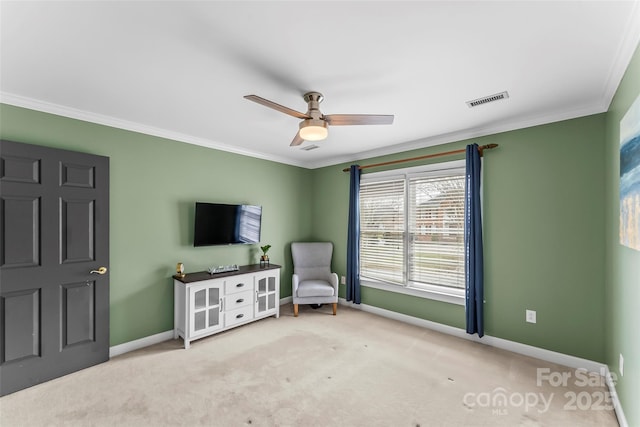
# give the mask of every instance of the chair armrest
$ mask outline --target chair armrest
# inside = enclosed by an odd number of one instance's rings
[[[338,275],[335,273],[331,273],[330,279],[330,283],[333,287],[335,291],[335,295],[338,295],[338,283],[339,285]]]
[[[297,274],[293,274],[292,277],[292,284],[293,294],[291,295],[297,295],[297,290],[299,283],[299,277]]]

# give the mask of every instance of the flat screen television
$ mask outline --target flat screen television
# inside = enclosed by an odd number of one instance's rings
[[[262,206],[195,202],[194,236],[194,246],[228,245],[233,244],[254,244],[260,242]]]

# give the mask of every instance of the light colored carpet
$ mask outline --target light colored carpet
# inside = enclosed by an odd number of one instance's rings
[[[607,389],[601,386],[584,386],[574,370],[341,306],[334,318],[328,305],[316,311],[301,305],[299,318],[293,318],[291,305],[283,306],[280,319],[269,318],[194,342],[189,350],[182,349],[182,340],[173,340],[113,358],[109,362],[0,398],[0,423],[2,427],[25,426],[159,426],[169,425],[246,426],[515,426],[617,426],[614,412],[595,402]],[[564,371],[570,375],[566,385],[553,387],[545,380],[538,385],[537,368],[546,368],[554,379]]]

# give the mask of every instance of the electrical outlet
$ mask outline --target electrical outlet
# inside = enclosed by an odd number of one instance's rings
[[[342,285],[346,285],[346,278],[345,276],[341,276],[341,283]]]
[[[532,310],[526,310],[526,322],[532,323],[536,323],[536,311]]]
[[[619,371],[621,376],[625,375],[624,374],[624,359],[622,354],[620,352],[619,357]]]

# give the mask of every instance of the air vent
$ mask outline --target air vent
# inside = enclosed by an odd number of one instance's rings
[[[492,95],[466,102],[469,108],[475,107],[481,105],[492,102],[509,98],[508,92],[505,91],[500,93]]]
[[[302,146],[301,150],[308,151],[310,151],[319,148],[319,146],[315,145],[311,145],[303,147]]]

